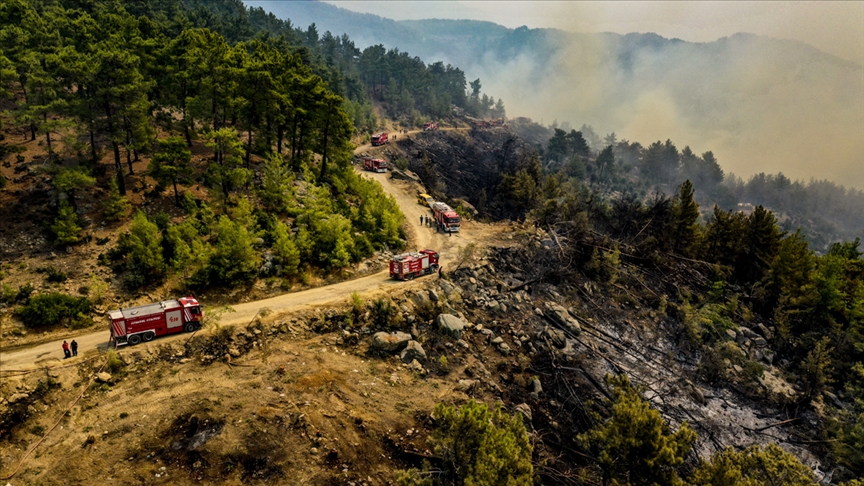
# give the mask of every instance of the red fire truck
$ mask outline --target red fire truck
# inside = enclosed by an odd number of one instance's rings
[[[363,166],[364,170],[375,172],[387,172],[388,164],[386,160],[364,157],[363,160]]]
[[[375,134],[371,136],[371,146],[380,146],[389,143],[388,134],[387,132],[381,132]]]
[[[186,297],[178,299],[170,300],[133,307],[114,310],[108,312],[112,340],[118,345],[126,344],[135,345],[143,341],[150,341],[155,337],[184,331],[191,332],[199,328],[203,314],[200,303],[193,297]]]
[[[406,280],[411,280],[417,276],[427,275],[436,272],[439,267],[439,255],[435,250],[427,249],[419,252],[407,253],[401,254],[393,257],[390,262],[390,277],[395,279]]]
[[[442,231],[451,233],[460,231],[461,216],[446,204],[442,202],[434,202],[432,206],[433,217],[436,223],[437,228]]]
[[[438,130],[439,126],[438,123],[428,122],[424,124],[423,132],[424,131],[431,131]]]

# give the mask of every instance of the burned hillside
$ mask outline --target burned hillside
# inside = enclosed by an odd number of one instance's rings
[[[536,152],[514,133],[503,126],[485,129],[435,131],[422,133],[399,143],[408,156],[409,169],[418,174],[427,188],[449,199],[467,201],[483,214],[496,219],[521,219],[527,209],[514,201],[512,191],[505,190],[503,184],[507,177],[524,170],[535,171],[534,178],[540,180],[539,167],[533,167],[535,160],[532,155]]]

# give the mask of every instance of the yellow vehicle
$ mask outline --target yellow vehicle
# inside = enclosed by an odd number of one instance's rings
[[[423,193],[418,193],[418,203],[425,206],[430,207],[434,200],[430,195]]]

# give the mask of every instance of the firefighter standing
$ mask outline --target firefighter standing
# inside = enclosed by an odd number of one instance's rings
[[[70,349],[69,348],[69,344],[64,339],[62,346],[64,354],[64,359],[71,357]]]

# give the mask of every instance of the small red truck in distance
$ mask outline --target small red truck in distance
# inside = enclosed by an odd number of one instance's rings
[[[387,132],[380,132],[371,136],[371,146],[380,146],[389,143],[388,134]]]
[[[438,130],[439,126],[438,123],[428,122],[424,124],[423,132],[424,131],[431,131]]]
[[[364,157],[363,160],[363,166],[364,170],[375,172],[387,172],[388,164],[386,160]]]
[[[411,280],[417,276],[427,275],[436,272],[439,267],[439,255],[435,250],[427,249],[419,252],[407,253],[394,256],[390,262],[390,277],[394,279],[405,280]]]
[[[184,331],[191,332],[199,328],[203,314],[199,302],[192,296],[170,300],[133,307],[109,311],[108,315],[111,332],[111,340],[118,345],[126,344],[135,345],[143,341],[150,341],[155,337]]]
[[[458,213],[446,204],[442,202],[434,202],[431,207],[433,212],[433,217],[438,228],[439,229],[445,232],[452,233],[460,231],[461,218]]]

